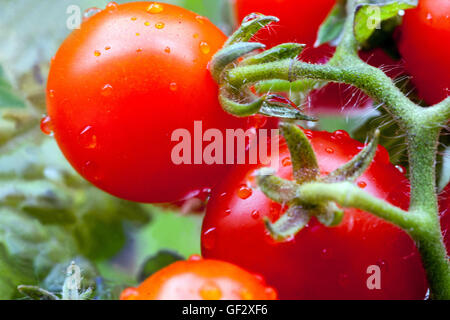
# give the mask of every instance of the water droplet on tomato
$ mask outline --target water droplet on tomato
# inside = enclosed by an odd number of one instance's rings
[[[113,88],[110,84],[106,84],[102,89],[101,91],[101,95],[106,97],[111,95],[113,90]]]
[[[196,16],[196,18],[195,18],[199,23],[204,24],[204,23],[207,18],[202,16]]]
[[[334,132],[332,136],[334,138],[340,140],[340,139],[349,138],[349,134],[346,131],[342,130],[338,130]]]
[[[164,9],[164,8],[161,4],[157,3],[151,3],[147,9],[147,12],[153,14],[161,13]]]
[[[53,131],[53,125],[50,116],[45,116],[41,119],[40,124],[40,128],[43,133],[47,135],[52,135]]]
[[[224,214],[225,212],[225,215],[230,215],[232,211],[230,210],[232,209],[229,209],[225,210]]]
[[[136,36],[140,36],[140,33],[136,33]]]
[[[113,2],[109,2],[106,6],[106,10],[107,9],[110,11],[116,10],[118,8],[118,4],[117,3],[112,1]]]
[[[194,39],[197,39],[199,36],[199,34],[195,33],[193,36]]]
[[[165,52],[169,54],[171,51],[170,47],[166,47],[164,50]]]
[[[238,197],[245,200],[245,199],[249,198],[252,194],[252,189],[246,185],[241,185],[238,190],[237,193]]]
[[[83,14],[83,21],[87,21],[89,19],[93,16],[102,11],[101,9],[94,7],[93,7],[85,10]]]
[[[193,254],[189,256],[188,260],[191,261],[198,261],[202,260],[202,257],[198,254]]]
[[[51,89],[50,91],[49,89],[49,94],[48,94],[50,98],[54,98],[55,96],[55,91]]]
[[[257,219],[259,219],[260,215],[259,211],[257,210],[253,210],[251,214],[251,217],[256,220]]]
[[[95,50],[94,53],[95,56],[98,57],[101,55],[101,52],[97,50]]]
[[[159,22],[155,24],[155,27],[158,29],[162,29],[166,26],[165,25],[163,22]]]
[[[133,21],[136,21],[137,19],[137,17],[131,17],[132,22]]]
[[[136,48],[136,52],[140,53],[141,52],[144,50],[142,48],[138,48],[137,50]]]
[[[209,229],[203,233],[202,242],[203,246],[207,249],[213,249],[215,245],[216,241],[216,227],[215,229],[214,227]]]
[[[213,282],[209,281],[202,286],[199,291],[200,296],[205,300],[220,300],[222,297],[222,292],[218,286]]]
[[[334,149],[329,147],[328,146],[325,150],[326,152],[330,154],[334,153]]]
[[[97,145],[97,138],[92,127],[88,126],[80,133],[79,138],[79,142],[82,147],[88,149],[95,149]]]
[[[290,157],[287,157],[282,160],[282,165],[285,167],[292,165],[292,162]]]
[[[106,46],[105,49],[107,51],[111,49],[111,46]]]
[[[210,47],[208,43],[203,41],[203,42],[200,43],[200,49],[203,54],[209,54],[210,52]]]
[[[400,165],[396,165],[395,168],[401,173],[405,173],[405,168],[404,167]]]
[[[178,86],[176,82],[171,82],[173,83],[170,83],[169,87],[171,91],[177,91],[178,87]]]
[[[364,189],[367,185],[367,183],[363,181],[359,181],[357,184],[359,188]]]
[[[147,21],[143,24],[146,26],[150,26],[150,22]]]
[[[332,257],[331,250],[327,248],[323,248],[321,252],[321,257],[326,260],[330,259]]]

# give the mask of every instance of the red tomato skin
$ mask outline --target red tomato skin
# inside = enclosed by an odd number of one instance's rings
[[[328,15],[335,3],[335,0],[316,0],[314,1],[302,0],[231,0],[234,10],[235,15],[239,24],[248,14],[257,12],[278,17],[280,22],[272,25],[258,33],[257,38],[260,41],[270,47],[287,42],[292,42],[303,43],[309,45],[313,45],[316,39],[318,29],[321,24]]]
[[[122,294],[120,300],[276,300],[277,295],[273,288],[267,286],[261,277],[250,273],[237,266],[226,262],[214,260],[206,260],[199,257],[195,257],[185,261],[178,261],[162,269],[145,280],[139,287],[126,289]]]
[[[345,209],[345,218],[339,226],[331,228],[319,224],[315,218],[293,238],[283,242],[275,242],[268,234],[261,218],[268,217],[274,222],[283,210],[280,205],[274,203],[255,187],[251,177],[257,167],[249,167],[232,173],[213,191],[203,224],[202,243],[203,257],[225,260],[241,266],[252,272],[256,272],[264,276],[268,283],[277,289],[280,299],[424,299],[427,288],[427,283],[419,255],[414,243],[407,234],[395,226],[368,213],[353,209]],[[355,182],[373,195],[407,210],[409,200],[409,183],[402,173],[391,164],[386,150],[380,146],[375,159],[368,170]],[[306,131],[316,153],[322,174],[330,172],[343,164],[360,151],[362,144],[348,137],[341,130],[334,133]],[[381,273],[381,290],[369,290],[366,284],[368,277],[367,268],[372,265],[380,266]],[[287,148],[282,146],[280,154],[280,163],[277,175],[286,178],[292,179],[292,169],[284,159],[290,157]],[[252,192],[249,198],[242,199],[236,194],[242,184],[252,186]]]
[[[194,120],[202,121],[203,132],[210,128],[227,129],[244,128],[248,127],[248,119],[234,117],[224,112],[217,101],[218,89],[207,67],[214,53],[220,49],[226,39],[225,35],[208,20],[182,8],[167,4],[161,4],[163,11],[156,13],[147,12],[150,2],[135,2],[116,6],[110,6],[90,18],[68,37],[58,51],[51,65],[47,88],[48,113],[51,118],[55,138],[65,156],[77,171],[96,186],[116,196],[133,201],[156,203],[177,201],[206,188],[211,188],[230,167],[225,165],[175,165],[171,159],[171,150],[179,141],[170,141],[173,131],[180,128],[187,129],[194,140]]]
[[[446,0],[420,0],[417,8],[411,9],[406,11],[400,31],[399,42],[398,41],[399,50],[405,62],[405,67],[412,77],[412,81],[418,89],[419,96],[429,104],[438,103],[449,95],[450,85],[450,59],[448,59],[448,53],[450,50],[450,1]]]

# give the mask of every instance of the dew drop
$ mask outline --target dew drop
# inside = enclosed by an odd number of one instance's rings
[[[338,130],[333,133],[333,138],[340,140],[341,139],[350,137],[349,136],[349,135],[346,131],[342,130]]]
[[[140,36],[140,33],[136,33],[136,36]]]
[[[177,83],[175,82],[171,82],[169,86],[170,90],[174,92],[177,91],[178,87]]]
[[[112,94],[113,88],[110,84],[106,84],[102,89],[101,91],[101,95],[105,97],[110,96]]]
[[[364,189],[367,185],[367,183],[363,181],[359,181],[357,184],[359,188]]]
[[[207,18],[206,18],[202,16],[196,16],[196,18],[195,18],[200,24],[204,24],[204,23]]]
[[[135,17],[131,17],[131,21],[136,21],[138,19]]]
[[[143,24],[146,26],[150,26],[150,22],[147,21]]]
[[[213,282],[207,282],[200,288],[199,293],[203,300],[220,300],[222,297],[222,292],[218,286]]]
[[[165,52],[169,54],[171,51],[170,47],[166,47],[164,50]]]
[[[158,29],[162,29],[166,26],[165,25],[163,22],[159,22],[155,24],[155,27]]]
[[[147,9],[147,12],[153,14],[161,13],[164,9],[164,8],[161,4],[157,3],[151,3]]]
[[[79,138],[79,142],[82,147],[88,149],[95,149],[97,145],[97,138],[92,127],[88,126],[80,133]]]
[[[255,20],[256,19],[260,16],[262,15],[259,13],[252,13],[248,15],[243,19],[243,23],[244,23]]]
[[[101,55],[100,51],[96,50],[95,49],[94,54],[97,58],[98,57]]]
[[[53,131],[53,125],[50,116],[45,116],[41,119],[40,124],[40,128],[43,133],[47,135],[52,135]]]
[[[321,252],[321,257],[326,260],[330,259],[331,257],[331,250],[326,248],[323,248]]]
[[[137,50],[136,48],[136,52],[140,53],[141,52],[144,50],[142,48],[138,48]]]
[[[195,33],[193,36],[194,39],[197,39],[199,36],[199,34]]]
[[[193,254],[189,256],[188,261],[198,261],[202,260],[202,257],[198,254]]]
[[[325,150],[326,152],[330,154],[334,153],[334,149],[333,149],[329,147],[328,146]]]
[[[246,185],[241,185],[237,192],[238,197],[242,199],[246,199],[250,197],[252,194],[252,189]]]
[[[200,49],[203,54],[209,54],[211,49],[210,48],[209,44],[208,43],[203,41],[203,42],[200,43]]]
[[[106,10],[107,9],[111,11],[112,10],[116,10],[118,8],[118,4],[117,3],[112,1],[113,2],[109,2],[106,6]]]
[[[224,213],[226,214],[224,215],[228,215],[227,216],[231,214],[231,209],[227,209],[227,211],[226,209]]]
[[[105,49],[107,51],[111,49],[111,46],[106,46]]]
[[[257,219],[260,217],[260,214],[258,210],[254,210],[253,212],[252,210],[251,217],[256,220]]]
[[[55,96],[55,91],[51,89],[50,91],[49,89],[49,94],[48,94],[50,98],[54,98]]]
[[[404,167],[400,165],[396,165],[395,167],[400,173],[404,173],[405,172],[405,168]]]
[[[83,21],[87,21],[89,19],[93,16],[102,11],[101,9],[94,7],[93,7],[85,10],[83,14]]]
[[[216,241],[216,227],[215,229],[214,227],[209,229],[203,233],[202,242],[204,248],[209,249],[213,249],[215,245]]]

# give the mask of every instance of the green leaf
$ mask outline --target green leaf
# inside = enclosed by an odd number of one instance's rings
[[[354,30],[355,36],[358,42],[363,43],[369,39],[373,32],[381,27],[381,22],[396,16],[403,10],[414,8],[418,2],[417,0],[408,0],[386,1],[379,0],[377,1],[373,1],[361,4],[357,6],[356,11],[354,25]]]
[[[336,46],[344,28],[346,17],[346,0],[339,0],[335,5],[329,14],[326,19],[321,25],[318,32],[317,39],[314,45],[316,47],[326,43],[330,43]]]
[[[26,108],[26,102],[20,97],[7,78],[5,72],[0,64],[0,108]]]
[[[156,272],[165,267],[177,261],[184,260],[184,257],[175,252],[168,250],[160,250],[154,255],[148,258],[141,267],[138,276],[138,280],[140,283]]]

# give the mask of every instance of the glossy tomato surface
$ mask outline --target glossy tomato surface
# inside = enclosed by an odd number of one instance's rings
[[[257,39],[270,47],[281,43],[292,42],[303,43],[309,45],[313,45],[316,39],[318,29],[321,24],[328,15],[336,1],[334,0],[317,0],[313,1],[305,0],[231,0],[238,24],[249,14],[254,13],[261,13],[278,17],[280,22],[269,27],[258,33]]]
[[[447,55],[450,51],[450,1],[446,0],[420,0],[417,8],[406,11],[401,28],[399,40],[399,49],[405,62],[405,67],[412,77],[412,82],[416,85],[419,95],[429,104],[434,104],[444,99],[449,95],[450,85],[450,60]]]
[[[262,278],[246,271],[232,264],[222,261],[201,259],[200,257],[194,256],[188,260],[176,262],[152,275],[138,287],[126,289],[121,296],[120,300],[275,300],[277,295],[273,288],[267,286]]]
[[[210,188],[228,170],[226,165],[185,164],[177,165],[172,161],[171,152],[178,141],[170,141],[175,129],[187,129],[191,137],[191,146],[194,151],[194,121],[201,121],[203,132],[212,127],[221,130],[247,127],[248,120],[234,117],[225,113],[218,104],[218,89],[209,72],[207,66],[213,55],[223,44],[226,39],[225,35],[207,19],[177,6],[152,2],[134,2],[121,5],[109,4],[107,8],[87,20],[65,40],[52,62],[48,82],[47,93],[48,111],[56,139],[63,153],[77,171],[96,186],[114,195],[125,199],[143,202],[170,202],[182,199],[205,188]]]
[[[285,209],[268,199],[256,186],[253,178],[256,167],[237,170],[226,178],[220,186],[214,190],[208,205],[202,232],[202,250],[204,257],[229,261],[264,276],[268,283],[277,289],[280,299],[424,299],[428,285],[418,252],[410,237],[397,227],[370,214],[356,209],[346,209],[342,223],[336,227],[327,227],[318,223],[315,218],[293,238],[282,242],[276,242],[268,234],[263,223],[263,216],[275,222]],[[409,183],[400,169],[390,164],[387,151],[380,146],[374,161],[368,169],[355,183],[372,195],[405,209],[409,207]],[[343,130],[334,133],[305,131],[315,151],[322,174],[329,173],[347,162],[363,148],[362,144],[352,139]],[[292,179],[292,171],[288,150],[282,144],[277,172],[280,177]],[[370,290],[367,285],[373,266],[379,270],[381,288]]]

